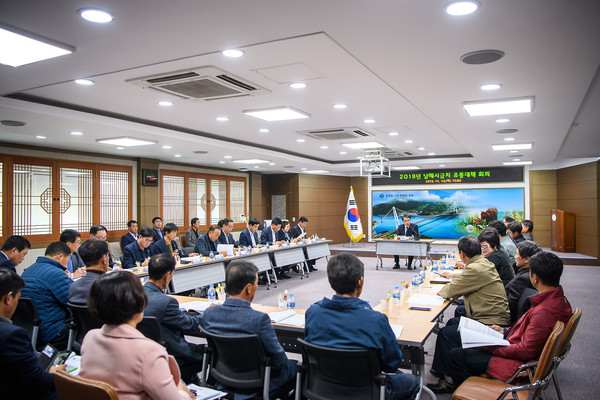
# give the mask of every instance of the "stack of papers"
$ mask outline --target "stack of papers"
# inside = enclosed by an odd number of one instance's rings
[[[443,284],[450,283],[451,281],[451,279],[447,278],[444,277],[439,275],[435,275],[435,278],[432,278],[430,281],[431,284]]]
[[[463,348],[470,348],[486,346],[507,346],[511,344],[508,341],[504,339],[502,334],[492,329],[477,321],[461,316],[458,329],[460,333],[462,345]]]
[[[207,301],[194,301],[190,302],[182,303],[181,302],[180,307],[186,311],[193,311],[198,313],[201,314],[212,304]]]
[[[403,329],[403,325],[392,325],[392,324],[390,325],[393,331],[396,338],[399,338],[401,334]]]
[[[406,301],[410,304],[426,305],[433,306],[440,306],[444,303],[444,299],[441,297],[436,295],[418,294],[414,294]]]
[[[223,392],[212,389],[211,388],[203,387],[194,384],[190,384],[186,387],[196,394],[196,400],[209,400],[218,399],[226,396],[228,394]]]
[[[269,313],[269,317],[273,323],[277,323],[295,326],[299,327],[304,325],[305,321],[305,316],[302,314],[296,314],[295,310],[286,310],[288,311],[274,312]]]

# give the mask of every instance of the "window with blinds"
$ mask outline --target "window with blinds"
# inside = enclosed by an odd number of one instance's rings
[[[211,180],[210,188],[211,194],[211,216],[210,221],[211,225],[215,225],[223,218],[227,217],[227,182],[223,180]]]
[[[188,180],[188,191],[189,195],[188,206],[188,215],[190,216],[189,220],[195,217],[199,218],[200,225],[207,225],[207,218],[208,214],[207,205],[207,190],[206,179],[190,177]]]
[[[230,181],[229,183],[230,187],[229,191],[230,195],[230,208],[229,215],[231,219],[233,219],[234,223],[243,223],[245,220],[245,181]]]
[[[93,224],[93,169],[61,168],[60,173],[61,203],[61,207],[64,208],[60,214],[60,229],[61,233],[65,229],[74,229],[81,232],[86,232]]]
[[[13,164],[13,220],[12,225],[13,229],[12,234],[25,236],[32,235],[52,234],[52,217],[54,197],[53,198],[52,177],[53,168],[51,166],[18,164]]]
[[[162,180],[162,215],[163,223],[174,223],[179,227],[185,226],[184,210],[185,206],[185,184],[183,176],[177,176],[163,175]]]

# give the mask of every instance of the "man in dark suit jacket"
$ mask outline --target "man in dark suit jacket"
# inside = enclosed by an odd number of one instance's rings
[[[309,221],[306,216],[301,216],[299,219],[298,224],[291,229],[290,233],[293,239],[300,238],[305,238],[307,233],[306,232],[306,227]],[[307,260],[306,262],[309,268],[310,273],[319,270],[314,267],[315,260]]]
[[[127,268],[127,269],[136,267],[136,262],[140,262],[140,266],[147,266],[151,255],[150,245],[152,244],[153,236],[152,229],[144,226],[141,230],[137,240],[127,246],[123,250],[123,268]]]
[[[197,241],[195,246],[194,251],[200,255],[205,256],[209,256],[211,252],[215,255],[218,254],[217,249],[218,239],[221,233],[221,231],[218,226],[213,225],[209,227],[209,229],[207,233],[199,237]],[[225,255],[227,251],[220,252]]]
[[[157,216],[152,219],[153,228],[153,236],[154,242],[157,242],[164,237],[164,232],[162,229],[163,222],[161,218]]]
[[[274,217],[271,222],[270,227],[264,229],[261,234],[261,244],[269,245],[273,245],[277,240],[277,232],[281,228],[282,220],[278,217]]]
[[[166,343],[166,347],[169,354],[174,356],[179,366],[182,379],[187,383],[198,383],[197,373],[202,370],[203,346],[189,343],[184,338],[184,331],[197,331],[201,320],[201,315],[191,316],[180,310],[178,301],[164,293],[172,278],[176,263],[175,259],[170,254],[160,254],[152,257],[148,266],[149,281],[144,286],[148,301],[143,315],[156,317],[161,326]]]
[[[411,216],[406,214],[402,216],[403,224],[399,226],[397,231],[397,235],[401,236],[414,237],[417,241],[420,237],[417,225],[411,223]],[[413,269],[412,264],[414,257],[409,255],[408,259],[407,270]],[[395,262],[393,269],[399,269],[399,256],[395,254],[394,258]]]
[[[131,220],[127,222],[128,232],[120,238],[120,245],[122,252],[125,247],[131,243],[135,242],[138,238],[138,225],[137,221],[133,220]]]
[[[508,234],[516,244],[526,240],[523,236],[522,233],[522,225],[521,223],[517,221],[513,221],[508,224],[507,228],[507,232]]]
[[[167,223],[164,228],[164,237],[158,241],[153,243],[150,247],[151,254],[153,255],[166,253],[174,256],[178,255],[181,257],[199,255],[196,253],[186,254],[183,250],[179,248],[175,239],[177,235],[178,227],[173,223]]]
[[[288,359],[278,340],[268,315],[252,309],[251,304],[256,292],[258,283],[258,270],[256,266],[248,261],[237,260],[230,263],[226,271],[226,290],[229,296],[222,305],[210,307],[203,313],[202,324],[205,329],[213,333],[230,336],[256,334],[262,341],[266,355],[271,358],[271,375],[270,386],[271,390],[275,390],[295,379],[297,362]]]
[[[221,230],[221,233],[217,241],[221,244],[232,244],[236,247],[238,247],[238,244],[231,233],[233,229],[234,225],[233,220],[229,218],[225,218],[218,222],[218,225]]]
[[[21,277],[14,272],[7,269],[0,269],[0,372],[0,384],[3,399],[26,399],[59,400],[55,390],[51,373],[44,372],[32,347],[30,338],[25,330],[12,324],[11,318],[15,311],[25,283]],[[52,366],[50,371],[54,372],[57,368]]]
[[[80,254],[86,265],[86,271],[85,275],[76,281],[69,287],[68,294],[68,301],[75,304],[86,305],[90,288],[94,281],[109,270],[110,256],[108,250],[108,245],[106,242],[97,240],[87,240],[79,249]]]
[[[247,228],[241,232],[239,239],[239,246],[244,247],[254,247],[260,243],[257,232],[258,227],[260,223],[258,219],[252,217],[248,222]]]
[[[0,269],[7,269],[16,272],[16,268],[23,260],[31,247],[30,242],[25,237],[17,235],[9,236],[0,249]]]
[[[71,229],[66,229],[61,232],[59,240],[67,245],[71,251],[71,254],[67,266],[67,270],[69,273],[71,278],[74,279],[82,277],[86,273],[86,268],[84,263],[78,253],[78,250],[81,244],[81,234],[77,230]]]

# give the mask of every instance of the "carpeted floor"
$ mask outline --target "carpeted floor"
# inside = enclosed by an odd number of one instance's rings
[[[565,399],[591,399],[600,398],[600,375],[595,369],[597,363],[596,358],[600,352],[599,340],[594,335],[600,332],[600,319],[594,316],[594,310],[600,310],[600,300],[597,284],[600,280],[600,268],[592,266],[566,265],[561,282],[572,307],[581,307],[583,311],[582,319],[573,339],[571,351],[556,373]],[[254,303],[277,306],[277,293],[286,290],[295,294],[297,308],[308,308],[312,303],[325,297],[331,297],[333,292],[328,283],[326,273],[326,259],[320,259],[316,264],[317,272],[311,273],[310,278],[301,279],[292,272],[294,278],[280,281],[278,287],[268,290],[263,286],[259,287]],[[369,301],[374,306],[384,297],[386,292],[401,281],[411,279],[414,271],[407,271],[404,267],[399,270],[392,270],[393,262],[392,258],[384,259],[384,268],[376,271],[374,257],[364,257],[360,259],[365,263],[365,285],[361,298]],[[426,372],[431,365],[436,337],[433,333],[426,342]],[[546,400],[558,399],[552,385],[545,393]],[[453,315],[453,306],[446,311],[445,322]],[[436,380],[428,372],[424,382],[432,382]],[[451,399],[451,395],[437,395],[439,400]]]

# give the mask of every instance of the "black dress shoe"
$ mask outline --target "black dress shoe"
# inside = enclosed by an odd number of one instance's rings
[[[310,267],[309,270],[309,272],[314,272],[319,270],[313,267]]]
[[[430,374],[436,378],[444,378],[445,376],[444,374],[437,371],[432,368],[431,367],[430,372],[429,370]]]
[[[416,268],[410,265],[408,265],[407,268],[409,270],[415,269]]]
[[[394,269],[400,269],[400,268],[399,264],[395,264],[393,268]]]
[[[291,278],[287,273],[283,273],[278,276],[280,280],[281,279],[291,279]]]
[[[440,380],[436,383],[430,384],[426,384],[426,386],[430,389],[436,394],[453,393],[455,388],[454,389],[454,385],[451,384],[444,379],[438,379]]]

